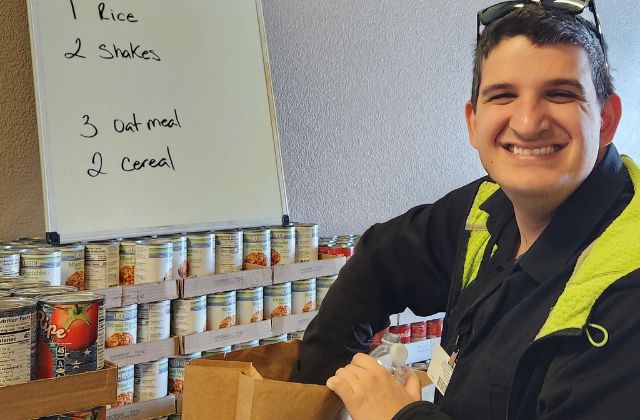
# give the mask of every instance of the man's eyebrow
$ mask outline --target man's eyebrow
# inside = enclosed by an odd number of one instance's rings
[[[510,83],[496,83],[485,87],[480,93],[481,96],[486,96],[492,92],[495,91],[504,90],[508,90],[514,88],[514,85]]]
[[[584,95],[585,90],[582,84],[578,80],[572,79],[554,79],[546,82],[545,85],[547,87],[556,87],[567,86],[572,87],[578,90],[581,95]]]

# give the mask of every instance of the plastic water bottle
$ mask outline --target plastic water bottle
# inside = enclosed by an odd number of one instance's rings
[[[388,332],[386,332],[382,339],[381,345],[374,349],[370,354],[373,357],[384,367],[403,385],[405,385],[407,380],[405,369],[408,356],[408,351],[405,345],[400,342],[400,335]]]

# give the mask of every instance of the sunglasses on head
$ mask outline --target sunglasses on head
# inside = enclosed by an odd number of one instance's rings
[[[569,14],[576,15],[580,14],[588,7],[594,17],[594,21],[596,29],[596,34],[604,54],[606,61],[606,48],[603,40],[603,36],[598,16],[596,12],[595,4],[594,0],[523,0],[521,1],[505,1],[498,3],[479,11],[477,15],[477,40],[480,41],[481,26],[486,26],[498,19],[528,4],[539,4],[546,8],[558,10]]]

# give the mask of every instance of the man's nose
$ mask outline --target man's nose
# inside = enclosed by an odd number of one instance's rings
[[[544,101],[539,100],[535,98],[520,97],[516,102],[510,121],[509,126],[522,140],[534,140],[538,138],[550,129],[550,121],[547,106]]]

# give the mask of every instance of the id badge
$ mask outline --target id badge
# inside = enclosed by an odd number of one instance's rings
[[[434,349],[427,373],[428,376],[441,394],[444,396],[454,370],[457,353],[450,355],[438,344]]]

